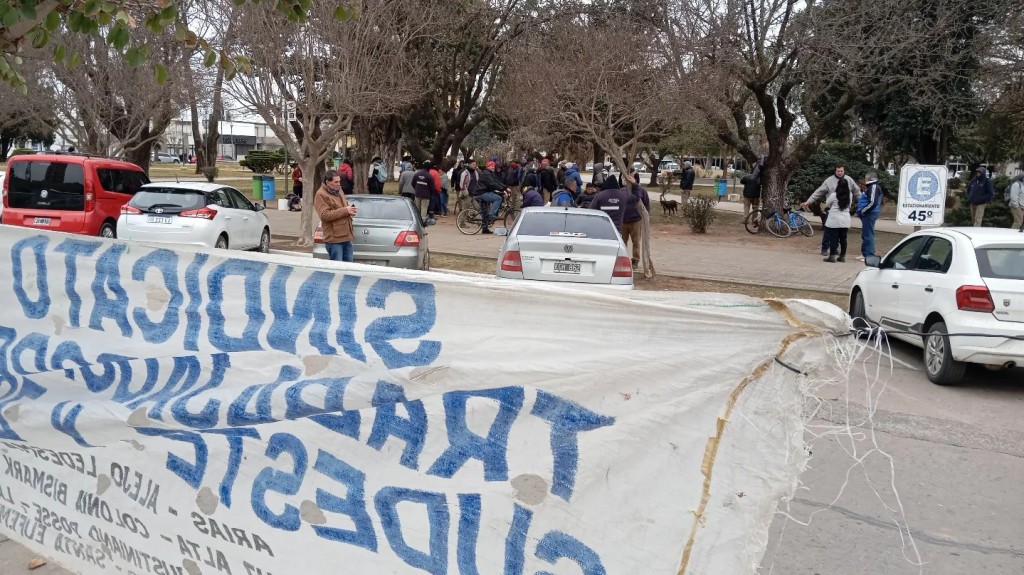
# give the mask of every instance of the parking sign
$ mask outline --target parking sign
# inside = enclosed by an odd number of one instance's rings
[[[902,167],[897,210],[897,223],[901,225],[916,226],[942,226],[944,217],[948,175],[947,167],[939,165],[908,165]]]

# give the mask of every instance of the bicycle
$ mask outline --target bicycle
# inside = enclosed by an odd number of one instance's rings
[[[787,237],[792,233],[789,223],[776,210],[766,207],[749,212],[744,221],[744,226],[748,233],[755,234],[759,233],[761,229],[765,229],[774,236],[782,238]]]
[[[803,211],[799,209],[793,210],[791,209],[787,211],[789,218],[788,224],[792,233],[793,230],[798,231],[806,237],[812,237],[814,234],[814,228],[803,215]]]
[[[483,204],[480,200],[476,200],[473,206],[467,208],[460,211],[457,217],[456,224],[460,232],[466,235],[474,235],[480,233],[483,227],[483,223],[481,214],[484,208]],[[503,196],[497,215],[490,223],[493,225],[501,222],[501,227],[510,228],[510,223],[514,223],[519,211],[511,203],[510,196],[507,194]]]

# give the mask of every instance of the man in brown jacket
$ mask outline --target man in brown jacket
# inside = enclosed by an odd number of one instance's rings
[[[342,191],[341,178],[337,170],[328,170],[324,177],[324,183],[317,191],[314,198],[314,207],[320,218],[325,246],[331,260],[337,261],[354,262],[353,244],[354,234],[352,218],[357,214],[357,207],[348,204]]]

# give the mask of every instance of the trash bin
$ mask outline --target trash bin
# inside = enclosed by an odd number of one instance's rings
[[[727,195],[728,185],[728,179],[718,179],[716,185],[717,194],[719,198],[723,197]]]
[[[262,176],[258,175],[252,176],[251,197],[254,200],[259,200],[262,195],[263,184],[262,180]]]
[[[275,200],[276,184],[274,176],[268,175],[263,175],[261,178],[261,198],[264,202]]]

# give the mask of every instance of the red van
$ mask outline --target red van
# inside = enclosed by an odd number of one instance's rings
[[[150,179],[138,165],[114,159],[78,154],[30,154],[10,157],[4,182],[2,223],[10,225],[113,238],[116,234],[116,225],[120,209]]]

